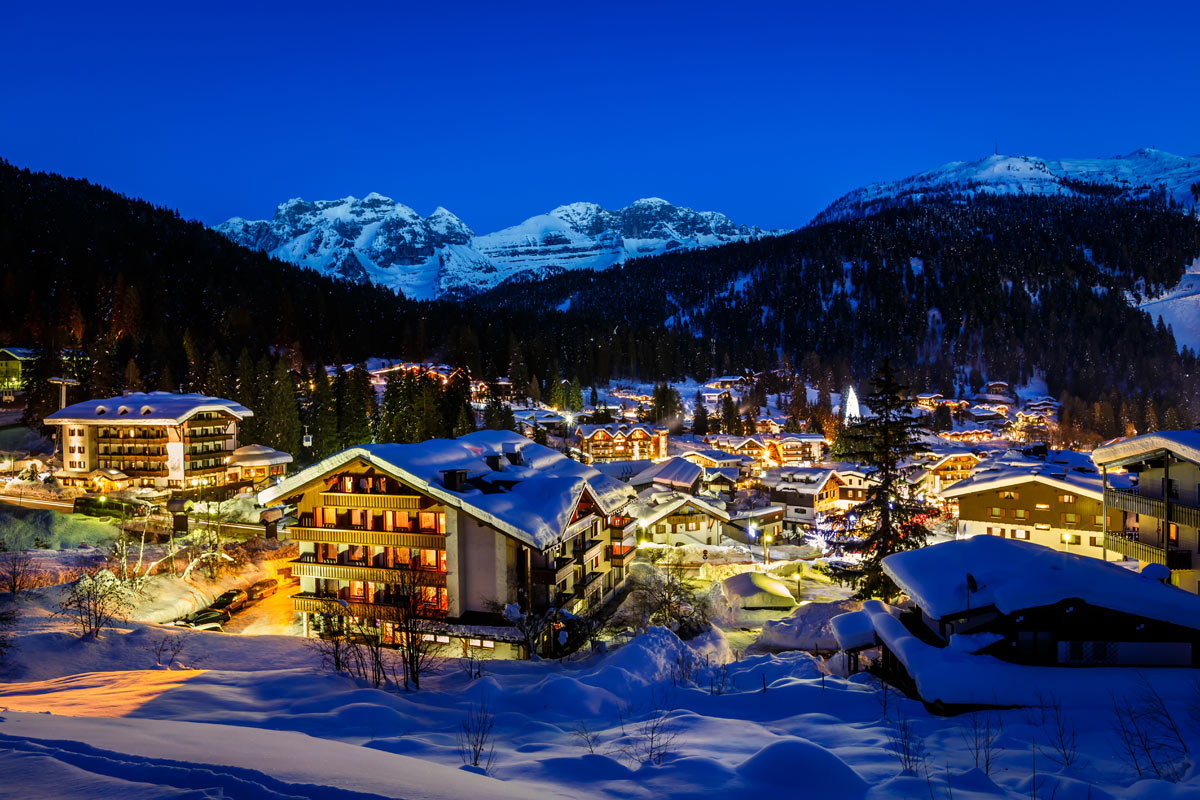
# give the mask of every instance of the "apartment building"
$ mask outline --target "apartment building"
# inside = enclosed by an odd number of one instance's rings
[[[1103,476],[1087,454],[1071,451],[1042,451],[1045,458],[1013,450],[981,462],[968,478],[957,481],[941,493],[945,500],[957,502],[959,514],[957,533],[958,539],[986,535],[1033,542],[1053,549],[1113,561],[1120,557],[1105,545],[1105,517]],[[1119,514],[1111,508],[1108,513],[1108,528],[1120,523]],[[1120,485],[1128,487],[1128,480],[1122,480]]]
[[[844,484],[833,469],[817,467],[809,468],[785,467],[768,470],[760,479],[762,486],[768,490],[771,502],[785,507],[782,523],[784,533],[795,535],[813,527],[823,515],[838,511],[839,490]]]
[[[573,445],[578,452],[583,463],[647,459],[658,460],[667,457],[667,430],[665,426],[640,423],[581,424],[576,430]]]
[[[495,609],[515,603],[521,610],[559,608],[576,614],[604,603],[623,583],[634,552],[634,541],[625,537],[630,518],[623,512],[635,496],[632,488],[513,432],[484,430],[452,440],[433,440],[416,445],[382,444],[349,448],[306,469],[259,495],[260,504],[295,504],[299,523],[288,530],[301,549],[292,574],[300,578],[300,592],[292,598],[294,610],[303,616],[306,636],[321,632],[329,622],[320,614],[331,600],[344,604],[351,616],[374,620],[392,637],[386,606],[398,604],[399,593],[416,583],[421,587],[423,613],[441,625],[441,634],[465,647],[481,647],[498,655],[521,655],[499,636],[482,636],[478,626],[504,626]]]
[[[68,406],[44,418],[45,424],[60,427],[63,468],[58,477],[64,484],[93,489],[106,485],[179,489],[221,485],[240,481],[240,470],[229,468],[229,459],[238,447],[238,424],[254,413],[234,401],[202,395],[149,392],[81,402]]]
[[[1137,560],[1140,565],[1163,564],[1170,570],[1170,583],[1193,593],[1200,592],[1200,429],[1158,432],[1115,441],[1097,448],[1092,455],[1103,473],[1103,498],[1109,513],[1110,524],[1104,538],[1105,547],[1125,558]]]

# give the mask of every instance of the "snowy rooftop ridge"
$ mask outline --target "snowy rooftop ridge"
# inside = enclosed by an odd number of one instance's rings
[[[884,570],[923,611],[935,619],[953,618],[970,610],[993,606],[1003,615],[1076,598],[1093,606],[1141,616],[1149,616],[1200,631],[1200,597],[1100,559],[1063,552],[1030,542],[987,536],[966,538],[890,555],[883,560]],[[966,575],[974,577],[978,591],[968,592]]]
[[[587,466],[571,460],[556,451],[511,432],[483,430],[453,440],[436,439],[417,444],[374,444],[349,448],[303,470],[259,494],[259,502],[265,505],[292,493],[358,458],[452,507],[461,508],[465,513],[541,551],[561,540],[582,495],[587,491],[605,514],[616,512],[634,497],[633,489]],[[459,469],[467,474],[462,491],[448,489],[444,482],[445,473]],[[520,464],[513,464],[506,455],[517,450]]]
[[[198,413],[209,411],[220,411],[228,413],[239,419],[253,416],[253,412],[235,401],[193,393],[184,394],[156,391],[147,393],[137,392],[105,399],[83,401],[68,406],[47,416],[45,422],[59,424],[67,422],[100,423],[122,425],[179,424]]]
[[[980,491],[1003,488],[1030,482],[1040,483],[1083,495],[1095,500],[1101,500],[1103,495],[1103,479],[1089,454],[1072,451],[1048,451],[1046,459],[1033,458],[1017,450],[1011,450],[979,462],[973,469],[970,477],[956,482],[941,492],[943,497],[954,498]],[[1115,488],[1128,488],[1131,484],[1130,476],[1113,474],[1109,478],[1109,485]]]
[[[1108,442],[1095,449],[1092,455],[1096,463],[1106,465],[1150,454],[1159,451],[1168,451],[1193,463],[1200,464],[1200,429],[1186,430],[1160,431]]]

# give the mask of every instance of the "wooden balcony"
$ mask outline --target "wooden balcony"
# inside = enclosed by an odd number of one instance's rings
[[[327,492],[321,492],[320,497],[321,504],[328,507],[341,508],[350,508],[368,510],[404,510],[415,511],[420,510],[422,497],[418,495],[403,495]]]
[[[594,514],[588,514],[569,525],[566,532],[566,537],[569,538],[573,537],[591,529],[593,523],[597,521],[598,517]]]
[[[232,438],[233,434],[224,432],[219,433],[186,433],[183,439],[187,442],[200,442],[217,441]]]
[[[589,572],[575,585],[575,593],[586,598],[599,593],[603,586],[603,572]]]
[[[610,563],[615,567],[627,567],[634,560],[637,550],[635,546],[611,545],[607,549]]]
[[[446,587],[446,573],[435,570],[414,570],[320,561],[302,556],[292,561],[292,576],[297,577],[309,577],[349,581],[358,581],[388,584],[398,584],[406,581],[414,575],[418,584],[423,586]]]
[[[571,558],[557,558],[553,567],[533,567],[530,572],[533,584],[554,586],[560,584],[572,575],[576,562]]]
[[[1129,537],[1125,533],[1109,531],[1104,534],[1104,548],[1144,563],[1162,564],[1174,571],[1183,571],[1192,569],[1192,554],[1189,550],[1167,549]]]
[[[300,526],[288,527],[289,537],[296,541],[352,545],[362,545],[445,550],[446,538],[443,534],[396,531],[385,531],[344,528]]]
[[[96,440],[98,444],[121,445],[139,445],[166,444],[169,440],[167,436],[161,436],[97,436]]]
[[[579,563],[584,564],[590,563],[594,559],[598,557],[603,553],[604,545],[603,540],[597,539],[591,539],[584,542],[582,547],[576,548],[576,557]]]
[[[1163,500],[1141,495],[1136,491],[1111,489],[1105,491],[1105,501],[1110,506],[1130,513],[1134,513],[1193,527],[1200,528],[1200,508],[1172,500],[1169,504],[1169,520],[1168,516],[1168,503]]]

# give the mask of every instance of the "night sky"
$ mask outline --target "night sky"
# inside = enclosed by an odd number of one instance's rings
[[[286,198],[326,199],[378,191],[427,214],[444,205],[482,234],[569,202],[585,199],[616,208],[646,195],[726,213],[736,221],[773,228],[800,226],[836,197],[862,183],[899,177],[949,161],[1001,152],[1057,158],[1111,156],[1149,145],[1181,154],[1200,153],[1200,4],[911,3],[837,4],[838,8],[807,8],[798,3],[382,3],[369,11],[350,3],[287,3],[246,12],[239,4],[97,3],[7,4],[0,33],[0,156],[18,165],[84,177],[212,224],[231,216],[266,217]]]

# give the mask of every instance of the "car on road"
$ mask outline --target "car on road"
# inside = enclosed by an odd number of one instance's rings
[[[275,579],[265,579],[255,583],[248,588],[247,595],[249,600],[254,601],[273,595],[278,589],[278,581]]]
[[[231,612],[239,610],[246,604],[248,596],[246,591],[238,589],[234,589],[225,592],[218,596],[209,607],[210,609]]]

